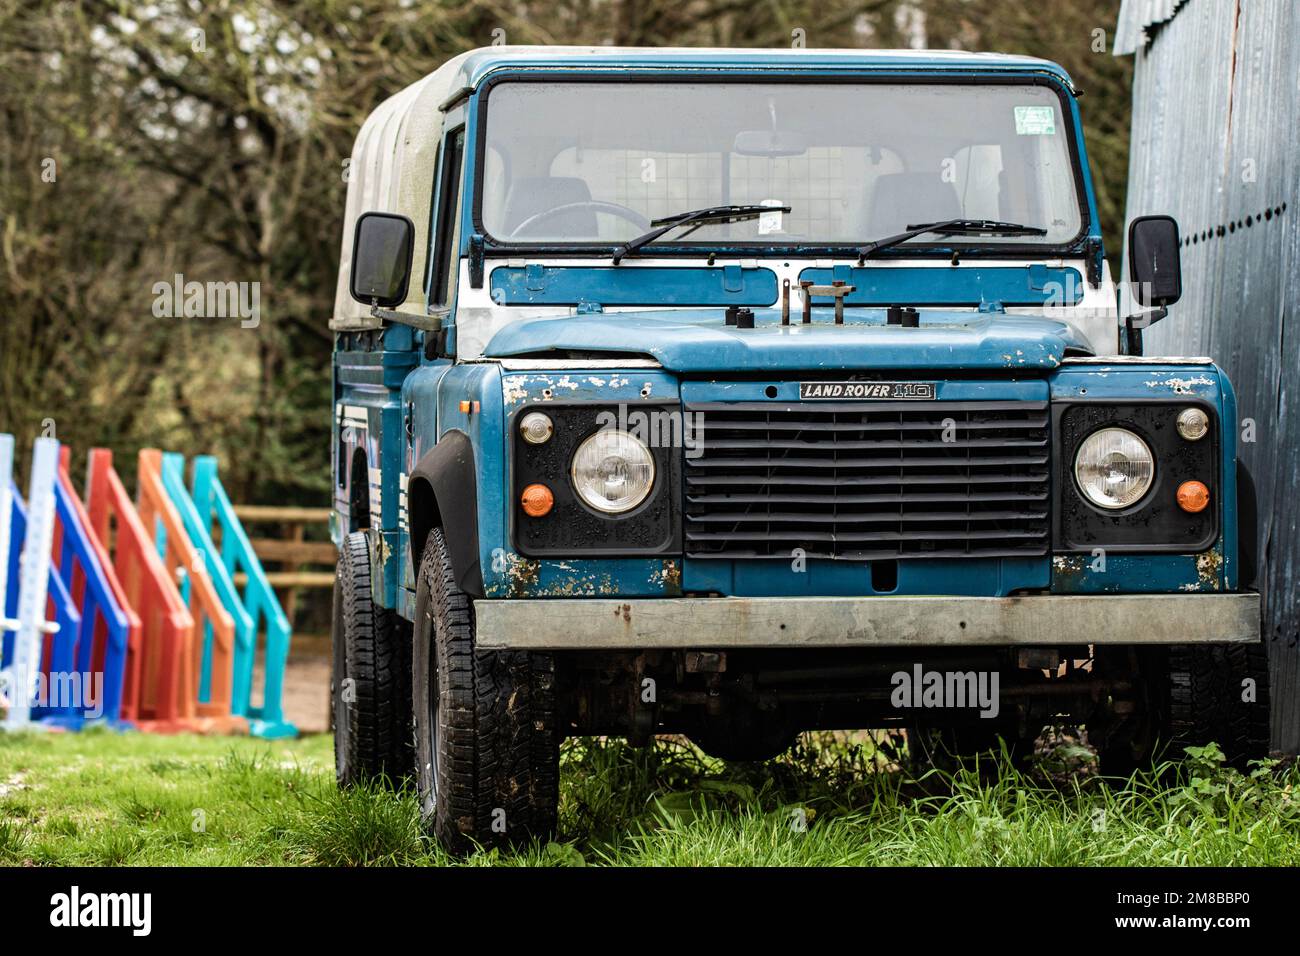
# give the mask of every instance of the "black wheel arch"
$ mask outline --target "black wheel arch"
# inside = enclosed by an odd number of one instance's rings
[[[435,526],[443,529],[457,586],[472,596],[483,597],[484,589],[479,554],[476,467],[473,447],[470,438],[462,431],[449,429],[418,462],[408,478],[407,497],[408,519],[413,567],[419,568],[429,534]]]
[[[369,464],[366,450],[362,447],[358,447],[353,450],[347,466],[349,507],[347,533],[368,530],[371,523],[369,484]]]

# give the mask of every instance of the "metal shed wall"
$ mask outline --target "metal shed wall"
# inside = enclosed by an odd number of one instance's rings
[[[1165,320],[1147,331],[1145,352],[1151,355],[1210,355],[1226,368],[1237,390],[1242,457],[1258,487],[1261,574],[1273,693],[1273,747],[1291,753],[1300,752],[1300,387],[1300,324],[1295,303],[1300,302],[1300,100],[1300,5],[1292,0],[1124,0],[1116,42],[1116,54],[1136,48],[1127,218],[1153,213],[1171,213],[1181,225],[1184,295]],[[1253,421],[1253,442],[1246,422]]]

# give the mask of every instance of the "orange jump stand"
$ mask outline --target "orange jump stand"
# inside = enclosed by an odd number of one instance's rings
[[[234,621],[220,601],[202,555],[185,532],[182,520],[162,483],[162,452],[148,448],[139,453],[138,486],[138,509],[145,528],[152,529],[165,567],[175,576],[182,597],[187,600],[194,626],[182,653],[182,668],[174,689],[178,707],[189,720],[197,719],[198,729],[205,732],[226,733],[247,733],[248,721],[231,713],[234,660]],[[201,673],[204,663],[204,635],[210,632],[212,637],[209,659],[211,667],[208,700],[200,700]]]
[[[157,547],[113,467],[111,451],[104,449],[90,450],[87,507],[92,530],[109,552],[128,605],[136,611],[140,625],[137,639],[129,647],[122,699],[122,719],[145,731],[177,732],[199,730],[192,708],[184,708],[177,685],[188,672],[186,650],[194,643],[194,622],[157,551]]]

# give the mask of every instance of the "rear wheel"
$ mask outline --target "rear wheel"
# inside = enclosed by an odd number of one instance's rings
[[[392,611],[375,604],[372,600],[370,558],[366,534],[358,532],[346,536],[338,558],[333,602],[331,694],[337,781],[340,786],[350,786],[366,780],[381,780],[395,787],[413,771],[409,710],[410,626]]]
[[[416,600],[412,682],[417,786],[424,827],[452,853],[468,853],[477,845],[486,847],[520,843],[532,838],[547,838],[555,829],[558,798],[558,729],[555,711],[553,658],[548,654],[476,650],[473,610],[469,597],[455,583],[443,531],[435,528],[428,537],[419,571]]]

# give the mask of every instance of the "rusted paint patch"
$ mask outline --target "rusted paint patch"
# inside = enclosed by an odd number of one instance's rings
[[[1036,361],[1040,359],[1051,367],[1059,365],[1057,358],[1052,352],[1042,347],[1038,347],[1038,359],[1026,355],[1025,351],[1021,349],[1016,349],[1014,354],[1004,352],[1001,356],[1005,367],[1019,367],[1024,366],[1032,361]],[[954,329],[962,326],[954,325]]]
[[[1056,555],[1053,559],[1053,568],[1059,573],[1076,573],[1082,571],[1087,560],[1081,555]]]
[[[682,570],[676,561],[671,559],[664,559],[661,567],[652,571],[649,577],[649,583],[653,586],[661,588],[668,594],[675,594],[680,593]]]
[[[519,597],[526,596],[537,583],[539,575],[540,566],[538,561],[522,557],[511,552],[506,558],[507,566],[505,572],[507,583],[508,593],[513,597]]]
[[[1104,568],[1098,559],[1087,553],[1053,555],[1052,561],[1052,590],[1059,593],[1120,594],[1144,591],[1194,593],[1222,592],[1222,551],[1214,550],[1203,554],[1170,555],[1164,558],[1131,556],[1113,553],[1106,555]]]
[[[1149,380],[1143,382],[1147,387],[1153,389],[1159,389],[1170,388],[1175,394],[1184,395],[1197,394],[1197,386],[1214,387],[1217,383],[1212,379],[1206,376],[1200,376],[1195,378],[1173,378]]]
[[[639,597],[680,596],[681,570],[680,561],[662,560],[627,562],[628,566],[611,568],[608,561],[529,559],[514,552],[494,559],[494,574],[484,577],[485,596],[495,598],[547,597],[606,597],[635,596]]]
[[[509,596],[516,597],[605,597],[617,595],[619,591],[610,573],[584,572],[568,562],[545,562],[521,559],[520,564],[528,564],[527,568],[511,578]],[[553,577],[549,572],[557,570],[567,572],[564,576],[542,582],[542,570],[548,571],[547,578]]]
[[[618,591],[609,574],[579,574],[574,577],[552,582],[546,585],[531,587],[528,593],[532,596],[563,597],[587,597],[616,595]]]
[[[503,395],[506,408],[531,401],[552,402],[562,395],[578,398],[608,398],[610,393],[621,394],[632,386],[630,379],[616,374],[608,377],[598,374],[575,374],[563,373],[555,375],[540,374],[507,376],[503,378]],[[650,393],[651,385],[648,381],[644,386],[643,397]]]
[[[1058,554],[1053,557],[1052,561],[1054,585],[1063,590],[1076,590],[1089,570],[1089,556],[1081,554]]]
[[[1216,549],[1198,555],[1196,563],[1198,580],[1201,590],[1220,591],[1221,575],[1223,560],[1222,553]]]

